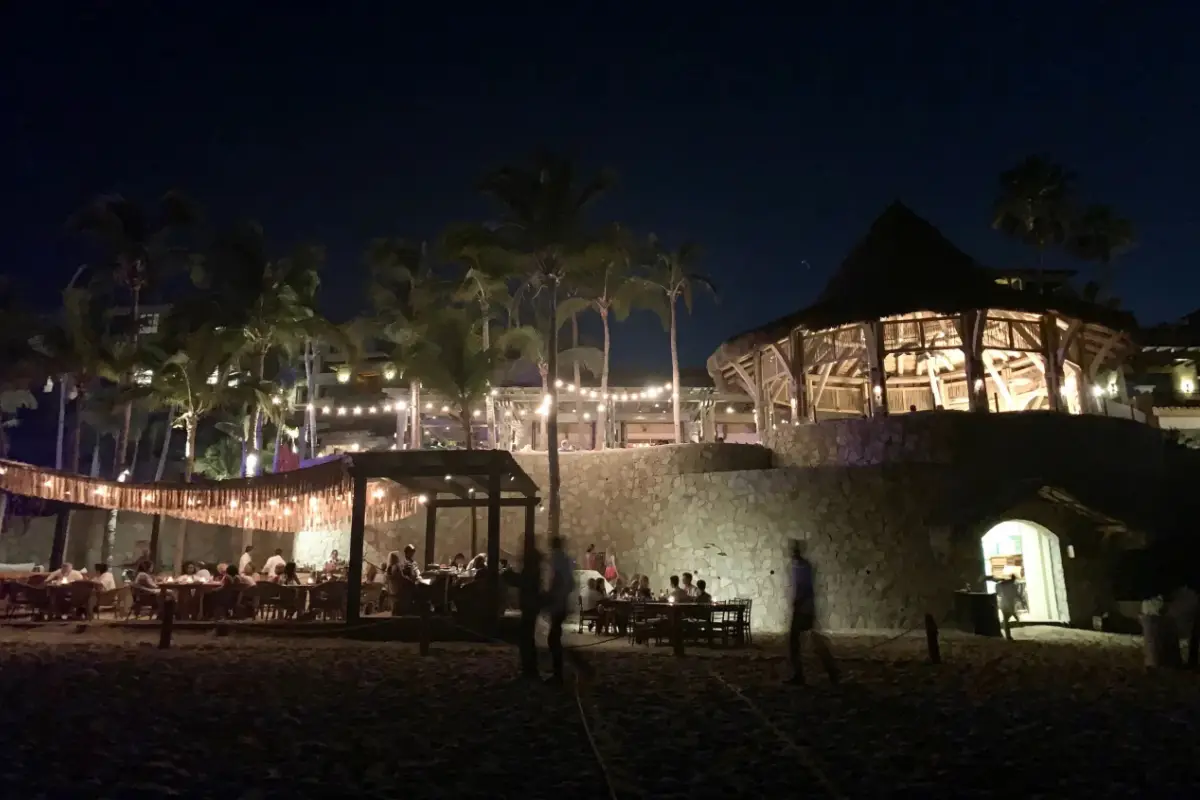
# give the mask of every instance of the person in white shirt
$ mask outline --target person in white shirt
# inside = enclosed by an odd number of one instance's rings
[[[95,566],[96,574],[94,581],[100,585],[101,591],[112,591],[116,589],[115,578],[109,570],[108,564],[104,563],[100,563]]]
[[[687,571],[682,574],[682,587],[681,587],[690,599],[695,599],[699,593],[699,591],[693,583],[693,575]]]
[[[209,582],[213,580],[212,573],[207,569],[202,567],[196,570],[194,574],[194,578],[196,581]]]
[[[74,569],[72,563],[64,561],[59,569],[47,574],[45,583],[68,582],[83,580],[83,574]]]
[[[266,576],[270,577],[275,575],[277,571],[276,567],[281,567],[286,564],[286,560],[282,554],[282,549],[276,549],[275,553],[267,559],[263,566],[262,571]]]
[[[238,564],[238,572],[241,574],[246,574],[251,565],[252,559],[251,554],[253,550],[253,545],[247,545],[242,555],[240,556]]]

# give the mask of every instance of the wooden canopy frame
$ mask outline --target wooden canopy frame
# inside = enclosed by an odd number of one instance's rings
[[[508,507],[525,507],[524,539],[526,550],[534,545],[535,512],[540,502],[538,487],[507,450],[418,450],[362,453],[350,455],[348,467],[353,487],[351,510],[349,568],[347,578],[347,624],[360,620],[360,598],[362,582],[369,480],[385,480],[393,482],[417,497],[426,509],[425,564],[433,562],[436,538],[437,512],[439,508],[487,508],[488,593],[493,599],[496,619],[502,610],[499,571],[501,508]]]

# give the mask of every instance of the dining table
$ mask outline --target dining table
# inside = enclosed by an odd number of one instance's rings
[[[684,618],[702,621],[701,617],[706,617],[710,625],[714,614],[730,614],[734,616],[737,626],[740,630],[745,624],[746,606],[738,602],[678,603],[667,600],[640,600],[620,598],[604,598],[599,601],[598,609],[611,609],[618,618],[623,617],[629,620],[635,607],[667,618],[669,638],[675,655],[684,656]]]

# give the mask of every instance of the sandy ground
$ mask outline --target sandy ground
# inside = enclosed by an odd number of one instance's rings
[[[607,798],[606,772],[619,797],[933,797],[1139,797],[1152,792],[1178,798],[1200,783],[1200,762],[1193,753],[1200,675],[1143,670],[1139,639],[1056,629],[1021,629],[1012,643],[946,633],[941,666],[926,664],[923,635],[873,632],[831,637],[844,675],[840,687],[831,687],[815,662],[806,664],[810,683],[802,689],[781,685],[786,672],[779,638],[757,637],[754,649],[715,654],[695,647],[681,660],[662,650],[571,635],[569,643],[596,669],[593,680],[559,689],[519,682],[511,647],[439,644],[423,659],[413,645],[181,634],[169,651],[158,650],[154,635],[93,627],[0,631],[1,778],[11,797],[224,797]]]

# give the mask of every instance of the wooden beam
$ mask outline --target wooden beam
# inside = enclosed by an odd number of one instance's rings
[[[435,551],[437,512],[438,504],[426,504],[426,511],[425,541],[423,569],[429,565],[437,563]]]
[[[935,359],[927,352],[925,364],[928,376],[935,409],[939,407],[945,407],[942,397],[941,389],[937,373]]]
[[[348,624],[356,623],[360,617],[360,605],[365,537],[365,515],[367,499],[367,478],[363,475],[355,475],[353,482],[353,491],[350,536],[350,550],[348,558],[347,592],[345,617]]]
[[[501,507],[500,500],[502,476],[498,470],[490,475],[488,481],[487,542],[487,558],[488,564],[487,581],[488,597],[492,599],[493,623],[493,631],[503,612],[499,564],[501,529]]]
[[[1014,410],[1013,397],[1011,392],[1007,384],[997,370],[990,356],[985,353],[983,360],[986,368],[1004,401],[1008,410]]]
[[[823,368],[821,379],[813,399],[813,405],[814,411],[819,406],[830,376],[835,366],[834,361],[826,364]]]
[[[490,502],[486,495],[481,495],[473,499],[441,499],[434,501],[430,501],[430,505],[435,505],[439,508],[482,508],[489,507]],[[536,506],[541,502],[539,498],[535,497],[500,497],[499,504],[502,508],[515,507],[524,507],[530,505]]]

